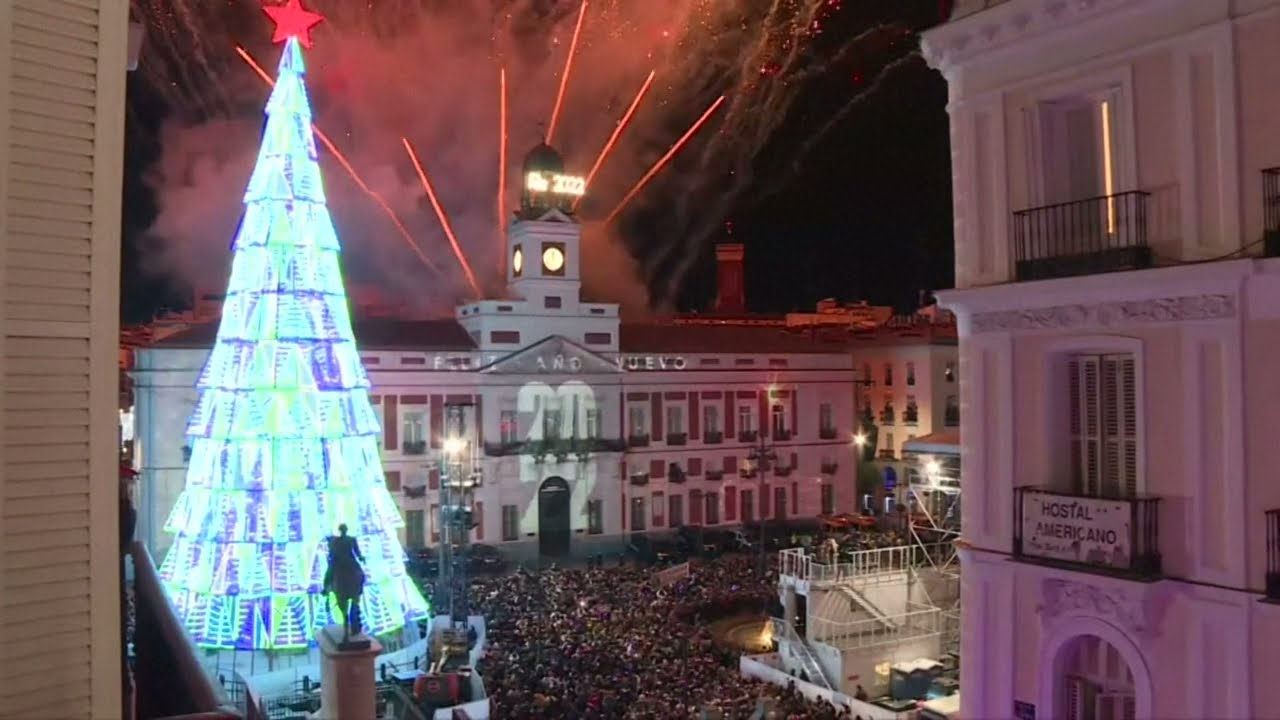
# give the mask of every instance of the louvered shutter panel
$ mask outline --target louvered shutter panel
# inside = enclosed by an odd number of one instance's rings
[[[1079,466],[1075,475],[1076,491],[1086,495],[1099,495],[1102,470],[1102,420],[1100,402],[1100,358],[1096,356],[1079,356],[1071,361],[1073,447],[1077,449],[1076,456]]]
[[[1131,356],[1127,356],[1118,363],[1121,391],[1119,398],[1122,418],[1121,427],[1123,434],[1120,452],[1122,473],[1121,486],[1129,497],[1135,497],[1139,491],[1138,482],[1137,459],[1138,453],[1136,391],[1136,359]]]
[[[1102,490],[1105,495],[1131,497],[1137,494],[1137,476],[1135,359],[1130,355],[1112,355],[1102,358],[1102,393],[1101,402],[1103,414],[1104,469]]]
[[[1121,700],[1122,705],[1121,710],[1121,720],[1136,720],[1136,702],[1134,696],[1130,695],[1126,695]]]

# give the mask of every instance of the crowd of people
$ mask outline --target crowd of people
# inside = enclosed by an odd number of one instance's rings
[[[475,580],[472,601],[488,622],[488,646],[481,666],[495,716],[510,720],[676,720],[702,717],[705,710],[716,709],[727,720],[748,719],[763,697],[772,703],[775,716],[792,720],[852,720],[854,715],[825,703],[812,703],[792,689],[746,679],[739,674],[738,650],[720,643],[706,629],[707,621],[733,612],[774,612],[777,601],[776,578],[758,577],[751,557],[732,555],[709,561],[694,561],[689,577],[665,586],[655,581],[653,568],[631,565],[524,572]]]

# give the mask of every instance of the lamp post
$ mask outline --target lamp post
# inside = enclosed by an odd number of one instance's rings
[[[767,439],[763,432],[757,432],[756,445],[750,449],[747,458],[750,468],[759,475],[759,487],[760,497],[757,502],[757,507],[762,509],[764,505],[764,499],[768,489],[765,475],[777,458],[776,454],[771,446],[767,444]],[[760,523],[760,537],[758,559],[758,575],[763,578],[765,574],[766,540],[766,519],[761,512]]]
[[[468,549],[471,528],[475,525],[473,508],[474,492],[480,481],[480,473],[473,470],[470,454],[471,445],[467,437],[464,420],[464,405],[448,405],[446,409],[446,434],[442,442],[443,459],[440,463],[440,557],[437,596],[442,602],[442,609],[448,613],[452,625],[466,625],[469,612],[468,581]]]

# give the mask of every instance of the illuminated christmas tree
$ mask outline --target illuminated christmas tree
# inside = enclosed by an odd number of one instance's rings
[[[186,484],[164,528],[177,536],[161,568],[161,578],[193,640],[202,647],[269,650],[306,647],[320,627],[339,621],[321,587],[328,564],[326,539],[345,523],[363,551],[367,579],[362,604],[364,627],[377,636],[429,615],[428,606],[405,570],[404,552],[394,531],[404,523],[385,484],[379,454],[379,425],[369,398],[369,383],[355,344],[339,262],[340,244],[327,209],[313,135],[302,48],[310,46],[308,30],[322,19],[291,0],[284,6],[265,8],[277,24],[275,40],[285,44],[276,83],[267,105],[264,139],[245,197],[245,212],[233,244],[232,269],[216,342],[198,381],[199,401],[187,428],[191,452]]]

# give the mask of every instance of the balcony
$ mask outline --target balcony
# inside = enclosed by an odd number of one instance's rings
[[[648,486],[650,479],[650,475],[646,472],[642,472],[638,473],[631,473],[629,476],[629,481],[632,486]]]
[[[772,440],[775,442],[785,442],[791,440],[793,435],[790,430],[783,428],[781,429],[774,429],[772,433]]]
[[[794,468],[790,466],[776,466],[773,468],[774,476],[782,478],[788,477],[793,473]]]
[[[1148,243],[1148,192],[1132,191],[1124,193],[1017,211],[1013,215],[1013,236],[1016,281],[1028,281],[1149,268],[1152,264],[1152,253]]]
[[[678,433],[668,433],[666,436],[666,444],[670,446],[683,446],[687,444],[688,437],[687,433],[680,432]]]
[[[823,461],[820,470],[822,474],[832,475],[837,472],[839,466],[837,462]]]
[[[1269,602],[1280,603],[1280,509],[1273,509],[1265,513],[1265,530],[1266,534],[1265,547],[1266,570],[1265,579],[1265,601]]]
[[[948,408],[944,414],[944,424],[948,427],[958,427],[960,424],[960,412],[958,408]]]
[[[402,443],[402,453],[405,455],[425,455],[427,444],[425,440],[411,441],[407,440]]]
[[[1159,547],[1159,497],[1106,498],[1059,492],[1033,487],[1015,488],[1014,507],[1013,553],[1015,560],[1154,581],[1162,576],[1162,562]]]
[[[706,444],[719,444],[723,442],[723,433],[719,431],[708,431],[703,434],[703,442]]]
[[[1266,257],[1280,257],[1280,167],[1266,169],[1262,171],[1263,189],[1264,236],[1264,248]]]
[[[751,431],[742,431],[737,434],[738,441],[744,443],[755,443],[758,439],[758,432],[753,430]]]
[[[819,438],[823,440],[833,440],[837,438],[838,434],[837,429],[833,427],[821,427],[819,430]]]
[[[633,434],[627,437],[627,443],[628,447],[647,447],[650,443],[650,436],[646,433],[644,434]]]
[[[895,414],[893,408],[887,408],[882,410],[879,416],[880,424],[887,425],[891,425],[895,423]]]
[[[719,470],[706,470],[704,473],[704,478],[709,481],[719,481],[723,479],[725,472],[721,469]]]
[[[502,457],[520,454],[524,449],[525,443],[514,440],[503,440],[505,441],[494,443],[484,443],[484,454],[489,457]]]
[[[686,482],[687,478],[686,472],[680,464],[676,463],[668,463],[667,478],[669,482],[673,483],[682,484]]]

